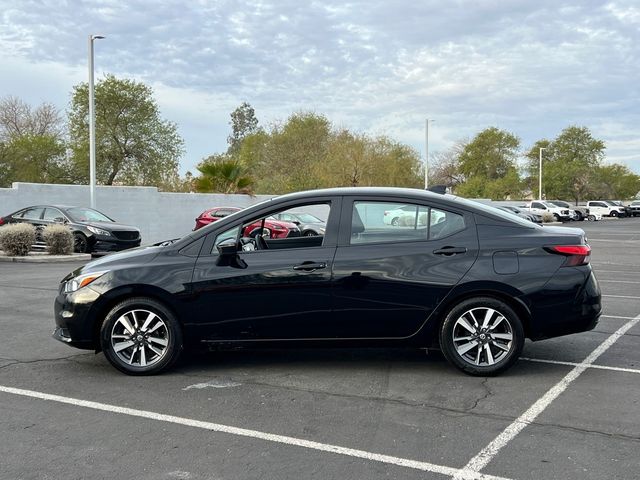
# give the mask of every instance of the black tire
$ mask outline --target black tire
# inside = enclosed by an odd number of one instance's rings
[[[616,211],[611,211],[610,214],[611,217],[618,217],[618,212]]]
[[[79,253],[89,253],[88,241],[85,235],[81,233],[74,233],[74,252]]]
[[[591,214],[589,214],[587,218],[588,221],[596,221],[596,219],[595,215]]]
[[[100,333],[100,344],[106,358],[115,368],[128,375],[154,375],[170,368],[177,360],[183,348],[182,332],[179,323],[173,313],[158,301],[145,297],[135,297],[121,302],[111,309],[103,321]],[[117,349],[128,343],[132,344],[123,348]]]
[[[398,226],[399,224],[399,219],[400,218],[396,217],[392,219],[391,224],[393,226]]]
[[[558,214],[553,214],[554,220],[555,222],[559,222],[560,220],[560,218]]]
[[[584,219],[584,217],[581,211],[576,210],[576,221],[583,221]]]
[[[314,231],[312,230],[308,230],[302,233],[304,234],[301,235],[309,237],[310,236],[315,236],[319,235]]]
[[[519,359],[524,343],[524,332],[522,323],[517,315],[508,305],[501,301],[490,297],[476,297],[463,301],[452,308],[445,318],[440,330],[440,345],[443,353],[449,362],[464,373],[475,376],[491,376],[496,375],[508,369]],[[487,320],[487,326],[484,317],[489,310],[494,311]],[[472,315],[482,315],[474,323]],[[464,326],[466,321],[466,327],[471,327],[474,331],[470,331]]]

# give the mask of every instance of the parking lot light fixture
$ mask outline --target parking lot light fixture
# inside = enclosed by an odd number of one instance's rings
[[[96,208],[95,195],[96,173],[95,144],[95,116],[94,93],[94,40],[100,39],[104,39],[105,37],[101,35],[89,35],[89,133],[90,155],[90,204],[91,208]]]
[[[542,151],[547,149],[544,147],[540,147],[539,150],[539,199],[541,202],[542,198]]]
[[[428,171],[429,149],[429,122],[434,122],[435,120],[430,119],[426,119],[425,124],[425,161],[424,165],[425,171],[425,190],[428,189],[429,184],[428,179]]]

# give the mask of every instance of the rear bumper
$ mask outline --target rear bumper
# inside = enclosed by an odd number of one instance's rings
[[[531,306],[532,320],[529,331],[529,336],[533,341],[592,330],[598,323],[602,310],[600,289],[596,279],[590,267],[570,267],[560,268],[542,291],[533,298]],[[567,289],[568,283],[574,287]]]

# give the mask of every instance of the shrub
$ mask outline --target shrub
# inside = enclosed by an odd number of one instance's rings
[[[20,223],[16,224],[12,224],[0,227],[0,246],[8,256],[27,256],[35,241],[36,235],[36,230],[33,225],[26,223]]]
[[[74,243],[73,234],[67,226],[57,224],[46,226],[43,232],[43,235],[49,254],[56,255],[69,255],[73,253]]]
[[[555,222],[556,220],[553,214],[549,212],[543,212],[542,215],[542,219],[543,223],[548,223]]]

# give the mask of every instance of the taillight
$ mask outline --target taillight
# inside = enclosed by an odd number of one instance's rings
[[[0,225],[2,225],[6,222],[5,221],[3,217],[0,217]]]
[[[577,266],[589,264],[591,249],[589,245],[556,245],[544,247],[545,249],[551,253],[567,256],[564,266]]]
[[[387,216],[389,213],[389,211],[384,211],[384,216]]]

